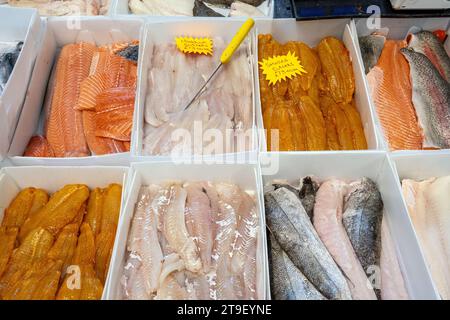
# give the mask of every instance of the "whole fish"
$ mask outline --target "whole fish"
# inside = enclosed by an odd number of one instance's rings
[[[325,300],[325,298],[309,281],[293,263],[277,242],[273,235],[270,236],[271,252],[271,259],[270,263],[271,269],[271,283],[272,297],[276,300]]]
[[[411,34],[408,36],[409,48],[411,48],[415,51],[424,54],[432,63],[447,82],[450,82],[450,58],[447,53],[443,45],[436,36],[432,32],[428,31],[422,31],[415,34]]]
[[[429,147],[450,148],[450,84],[440,75],[438,71],[427,57],[421,53],[416,52],[412,49],[405,48],[400,50],[409,62],[411,71],[411,76],[413,87],[413,102],[418,116],[419,122],[423,129],[425,137],[425,146]]]
[[[265,194],[265,199],[267,222],[269,229],[275,238],[294,264],[319,291],[324,296],[329,299],[337,300],[342,299],[351,299],[351,294],[348,286],[346,280],[321,241],[315,230],[298,197],[290,191],[285,188],[282,188]]]
[[[224,17],[224,16],[212,9],[205,5],[203,1],[197,0],[195,0],[193,11],[193,15],[196,16],[209,17],[207,16],[216,17]]]
[[[22,49],[23,42],[19,42],[13,46],[9,45],[3,48],[0,48],[0,95],[2,94],[5,88],[11,74]]]
[[[376,66],[380,57],[385,44],[386,38],[381,35],[370,35],[364,36],[359,38],[359,42],[364,65],[366,74],[374,67]]]
[[[365,272],[371,275],[378,270],[375,268],[380,266],[381,242],[381,225],[383,213],[383,204],[381,196],[376,184],[371,180],[367,178],[363,178],[362,180],[355,182],[350,185],[350,190],[345,199],[345,203],[343,217],[343,224],[355,252]],[[379,294],[379,285],[372,283],[378,296]],[[375,274],[375,280],[380,280],[380,274]]]

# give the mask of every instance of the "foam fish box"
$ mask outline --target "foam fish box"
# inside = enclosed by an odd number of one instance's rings
[[[444,30],[448,30],[450,21],[448,17],[442,18],[404,18],[400,19],[392,18],[383,18],[379,20],[382,23],[378,26],[373,25],[374,20],[364,19],[355,19],[355,23],[351,24],[352,33],[354,40],[358,47],[357,56],[364,71],[364,66],[361,52],[359,46],[359,37],[366,36],[371,34],[379,29],[385,29],[389,31],[387,39],[402,40],[406,38],[409,32],[419,28],[419,29],[435,31],[439,29]],[[370,107],[373,111],[376,127],[376,131],[379,138],[381,150],[382,149],[389,151],[389,146],[384,137],[383,130],[378,116],[373,98],[370,93],[371,91],[367,78],[364,73],[364,86],[366,87],[369,98]],[[447,52],[450,53],[450,41],[448,38],[445,44]],[[394,151],[394,153],[402,153],[408,151]]]
[[[117,165],[129,165],[129,153],[125,153],[77,158],[35,158],[22,156],[31,137],[36,134],[42,134],[45,120],[44,100],[53,65],[56,63],[59,51],[62,46],[84,40],[101,46],[119,41],[128,41],[136,39],[140,40],[141,28],[143,24],[142,20],[136,19],[97,17],[92,18],[72,17],[70,18],[48,18],[47,27],[34,69],[28,92],[13,140],[8,155],[13,165]]]
[[[450,153],[446,151],[427,151],[425,152],[414,152],[398,154],[393,154],[392,157],[394,163],[397,171],[400,183],[405,179],[412,179],[418,181],[429,179],[433,177],[442,177],[450,175]],[[435,291],[436,297],[441,297],[436,287]],[[405,201],[403,197],[403,201]]]
[[[193,164],[189,165],[174,165],[171,163],[133,163],[131,167],[130,176],[131,180],[125,207],[120,222],[119,231],[113,253],[113,258],[111,262],[111,272],[112,276],[108,278],[108,292],[105,299],[112,300],[120,299],[119,292],[122,288],[120,283],[126,257],[125,256],[126,246],[128,235],[141,186],[170,181],[198,181],[227,182],[236,184],[243,190],[255,195],[256,207],[259,215],[261,232],[259,238],[258,245],[257,258],[258,274],[257,279],[261,295],[260,299],[267,299],[268,285],[268,269],[267,250],[265,234],[265,218],[261,194],[262,187],[260,171],[258,166],[249,164],[235,164],[197,165]]]
[[[205,19],[193,18],[188,20],[172,20],[151,22],[146,25],[142,43],[143,53],[139,58],[139,75],[137,99],[135,113],[136,117],[133,128],[131,150],[133,161],[170,161],[174,159],[188,158],[192,159],[197,157],[204,158],[214,158],[225,162],[246,159],[255,162],[258,148],[258,133],[259,129],[254,115],[253,119],[251,144],[249,152],[217,154],[209,156],[196,155],[180,156],[176,155],[173,159],[171,156],[163,156],[143,155],[143,149],[145,116],[145,112],[148,80],[148,73],[152,66],[151,62],[154,46],[160,44],[175,43],[175,37],[180,36],[205,37],[220,37],[224,40],[225,44],[229,43],[245,20],[239,19],[223,20],[225,19]],[[250,56],[249,61],[252,74],[252,101],[253,115],[257,114],[259,106],[256,103],[257,95],[257,75],[255,55],[257,50],[256,47],[256,37],[253,29],[248,35],[250,51]],[[191,94],[195,95],[195,91]]]
[[[351,28],[353,21],[349,19],[315,20],[316,21],[297,21],[294,19],[276,19],[274,20],[258,20],[256,23],[258,34],[271,34],[278,42],[283,43],[290,41],[298,41],[303,42],[312,47],[316,47],[322,39],[329,36],[333,36],[342,40],[348,50],[352,62],[355,79],[355,99],[357,108],[360,114],[369,150],[376,150],[380,148],[377,134],[376,134],[373,110],[370,105],[370,101],[365,83],[365,75],[363,66],[358,58],[359,47],[352,37]],[[259,94],[257,100],[257,117],[258,127],[263,127],[263,119],[260,106],[262,105]],[[266,135],[260,134],[260,151],[267,151]],[[257,90],[259,93],[259,80],[257,83]]]
[[[125,167],[102,167],[98,166],[94,167],[57,167],[36,166],[32,167],[5,167],[0,170],[0,222],[3,219],[4,211],[19,192],[23,189],[29,187],[41,188],[52,194],[68,184],[86,184],[91,190],[97,187],[106,187],[110,184],[115,183],[123,185],[122,200],[122,207],[124,206],[129,168]],[[103,298],[106,296],[108,279],[112,276],[110,267],[103,291]]]
[[[129,0],[111,0],[110,9],[111,15],[117,15],[132,14],[132,13],[129,7]],[[274,13],[274,0],[266,0],[257,8],[267,17],[273,17]],[[227,17],[230,13],[230,9],[219,7],[221,6],[207,5],[217,12]],[[156,17],[155,15],[150,17]],[[258,16],[254,18],[259,18]],[[194,0],[191,1],[194,3]],[[218,17],[213,17],[216,18]]]
[[[10,76],[3,93],[0,97],[0,160],[5,157],[12,139],[25,97],[27,90],[36,56],[40,36],[41,28],[40,20],[36,10],[28,9],[14,9],[2,6],[0,9],[0,42],[14,42],[23,41],[24,43],[18,59]]]
[[[402,196],[396,173],[390,160],[386,153],[379,151],[371,152],[339,153],[328,152],[324,153],[263,153],[260,160],[264,186],[275,180],[281,179],[291,181],[297,181],[304,176],[312,175],[320,179],[337,178],[347,181],[360,179],[364,177],[370,178],[378,185],[384,204],[384,214],[396,247],[400,265],[409,295],[411,299],[437,299],[434,287],[416,239],[415,235],[406,207],[401,200]]]

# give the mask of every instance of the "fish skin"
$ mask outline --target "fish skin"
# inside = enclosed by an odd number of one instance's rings
[[[350,190],[345,197],[345,201],[343,217],[343,224],[351,243],[366,275],[372,266],[380,266],[381,242],[381,225],[383,214],[383,202],[379,191],[376,184],[368,178],[364,178],[359,181],[351,183],[349,187]],[[375,288],[375,293],[379,296],[379,288]]]
[[[203,1],[195,0],[193,11],[193,15],[195,16],[199,16],[208,17],[208,16],[215,17],[224,17],[223,15],[217,12],[205,5]]]
[[[0,52],[0,94],[1,96],[8,82],[9,78],[13,71],[18,58],[22,49],[23,42],[18,42],[17,44],[4,52]]]
[[[319,184],[315,181],[313,177],[307,176],[301,180],[301,187],[299,193],[299,197],[306,212],[312,221],[314,213],[314,206],[316,198],[317,191],[319,190]]]
[[[286,189],[282,188],[265,194],[266,216],[269,229],[283,249],[295,265],[305,276],[326,298],[336,300],[344,299],[351,300],[351,294],[345,278],[321,241],[309,219],[299,199],[291,192]]]
[[[425,146],[428,147],[450,148],[450,84],[440,75],[438,71],[426,56],[411,49],[402,48],[401,51],[410,64],[411,70],[411,76],[413,87],[413,101],[421,125],[424,131],[425,139]]]
[[[323,183],[317,193],[316,202],[314,209],[314,226],[319,236],[333,258],[348,280],[349,287],[354,300],[376,300],[377,298],[372,288],[368,287],[368,279],[357,257],[345,230],[342,221],[344,198],[348,186],[345,182],[332,179]]]
[[[272,297],[276,300],[327,300],[309,281],[293,263],[287,255],[282,249],[273,235],[270,235],[270,239],[271,249],[270,253],[271,261],[270,259],[271,275],[271,285]]]
[[[363,36],[359,38],[359,42],[360,46],[366,74],[368,74],[372,68],[376,66],[380,57],[386,41],[386,37],[379,35],[369,35],[367,36]]]
[[[428,31],[422,31],[415,34],[409,34],[408,39],[409,48],[415,49],[414,51],[424,54],[432,63],[436,68],[444,79],[448,82],[450,82],[450,58],[447,53],[442,43],[432,32]]]

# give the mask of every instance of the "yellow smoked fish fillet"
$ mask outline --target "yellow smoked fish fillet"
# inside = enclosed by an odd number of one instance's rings
[[[48,258],[55,261],[59,260],[63,262],[63,267],[62,272],[64,273],[67,268],[71,263],[77,244],[78,238],[78,234],[79,226],[76,224],[69,224],[62,229],[55,242],[53,246],[50,250],[48,254]]]
[[[340,144],[336,126],[335,118],[332,115],[333,106],[335,103],[332,98],[327,96],[320,97],[320,107],[324,116],[326,129],[327,143],[328,150],[332,150],[334,151],[343,149]]]
[[[274,46],[272,42],[272,37],[269,33],[265,35],[258,35],[258,52],[259,62],[262,62],[263,60],[273,56],[273,48]],[[268,82],[265,77],[265,76],[260,68],[259,71],[260,94],[263,112],[266,110],[266,106],[270,104],[273,94]],[[260,64],[258,67],[261,68]]]
[[[2,226],[7,227],[21,227],[27,218],[30,212],[33,202],[35,190],[34,188],[26,188],[19,192],[19,193],[13,200],[5,211],[5,214],[2,222]]]
[[[332,104],[330,107],[329,112],[326,120],[331,122],[335,125],[340,146],[342,150],[354,150],[353,137],[352,131],[349,120],[347,119],[346,115],[342,109],[336,104]]]
[[[59,300],[100,300],[103,292],[103,286],[100,280],[96,276],[94,269],[92,265],[81,265],[78,270],[77,270],[72,274],[66,276],[57,294],[56,299]],[[75,274],[79,270],[79,275]]]
[[[102,230],[98,235],[95,240],[96,249],[95,258],[95,268],[97,276],[101,281],[103,285],[106,279],[109,267],[110,260],[114,244],[116,232],[116,227],[111,225],[102,225]]]
[[[16,227],[0,227],[0,280],[5,270],[15,247],[15,244],[19,229]]]
[[[104,191],[104,200],[102,208],[101,221],[100,228],[100,232],[105,228],[109,226],[116,228],[118,223],[120,212],[121,206],[122,186],[118,184],[110,184]]]
[[[298,105],[299,110],[299,114],[302,120],[305,125],[305,129],[307,141],[306,143],[308,151],[322,151],[327,149],[326,136],[326,131],[324,118],[320,108],[315,104],[311,98],[305,96],[300,99],[300,103]]]
[[[75,109],[80,95],[80,88],[82,81],[89,76],[91,61],[96,50],[96,46],[86,43],[78,43],[64,46],[62,49],[57,63],[55,79],[55,85],[51,102],[51,107],[49,117],[47,123],[46,137],[54,153],[55,157],[80,157],[89,155],[89,152],[83,130],[82,117],[81,111]]]
[[[0,297],[2,297],[4,293],[11,289],[17,282],[21,280],[26,271],[36,262],[46,257],[53,244],[54,240],[53,235],[43,228],[37,228],[30,233],[24,240],[20,246],[14,251],[11,257],[3,276],[0,281]]]
[[[33,201],[28,217],[30,219],[38,212],[48,203],[49,197],[49,196],[45,190],[39,189],[35,189]]]
[[[61,229],[75,219],[81,207],[89,197],[89,190],[87,186],[83,185],[67,185],[52,195],[52,196],[47,204],[37,213],[30,219],[27,220],[21,229],[20,234],[20,239],[24,239],[30,231],[38,227],[41,227],[46,229],[54,235],[57,235]]]
[[[79,228],[83,222],[87,207],[87,202],[83,203],[74,219],[70,223],[76,224],[78,227]]]
[[[367,150],[368,148],[367,142],[364,131],[360,115],[357,109],[354,100],[353,103],[347,105],[341,106],[350,124],[350,127],[352,131],[353,141],[353,145],[356,150]]]
[[[80,229],[80,235],[79,235],[74,255],[73,254],[72,265],[83,265],[94,264],[95,260],[95,249],[96,251],[95,242],[95,238],[91,228],[88,223],[83,223]]]
[[[103,211],[104,193],[101,188],[95,188],[90,194],[89,201],[88,199],[87,213],[83,221],[89,224],[94,235],[95,236],[98,234],[101,227],[102,211]]]
[[[62,261],[56,261],[49,259],[42,259],[34,264],[28,271],[26,271],[22,279],[15,284],[11,289],[4,293],[3,298],[6,300],[52,300],[55,298],[61,274]]]
[[[331,97],[332,96],[336,103],[343,103],[347,104],[352,102],[355,89],[355,82],[352,64],[348,51],[343,43],[335,37],[327,37],[320,42],[317,48],[322,67],[322,72],[328,83]]]
[[[320,67],[320,61],[316,53],[309,46],[304,43],[300,42],[296,42],[300,55],[299,57],[301,65],[303,66],[307,73],[299,76],[299,77],[303,91],[308,91],[311,87],[314,79]]]

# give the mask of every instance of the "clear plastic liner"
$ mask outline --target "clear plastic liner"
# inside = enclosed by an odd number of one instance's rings
[[[258,262],[262,260],[259,253],[260,224],[256,207],[255,199],[236,185],[226,183],[192,182],[182,184],[169,182],[164,184],[141,187],[128,237],[125,259],[119,288],[118,297],[125,299],[159,299],[163,300],[174,299],[219,300],[230,299],[262,299],[264,294],[260,281],[264,281]]]
[[[214,47],[213,56],[185,54],[178,50],[174,44],[155,45],[148,73],[148,92],[145,103],[145,137],[143,143],[143,155],[154,155],[165,156],[177,154],[184,156],[194,154],[208,155],[250,151],[252,146],[251,142],[252,137],[251,133],[254,115],[252,101],[252,73],[250,41],[245,41],[229,63],[222,67],[197,100],[185,111],[187,105],[220,63],[220,55],[225,47],[223,39],[217,37],[213,39]]]

